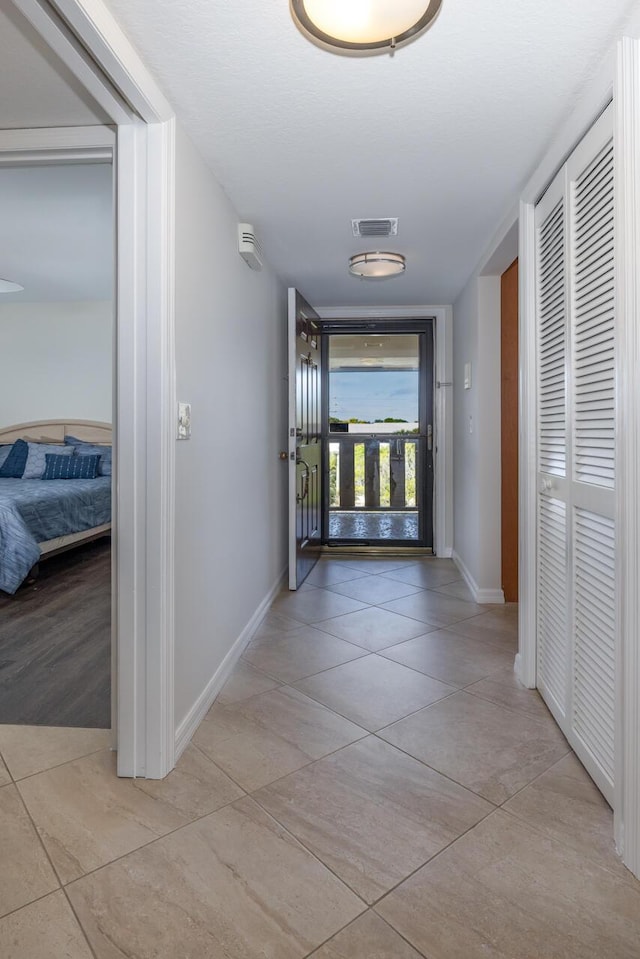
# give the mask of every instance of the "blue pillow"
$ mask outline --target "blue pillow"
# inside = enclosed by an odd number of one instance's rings
[[[22,479],[41,479],[45,469],[45,457],[47,453],[68,456],[75,454],[75,449],[71,447],[67,447],[59,445],[27,442],[28,448],[28,455]]]
[[[70,479],[95,479],[98,474],[99,455],[62,455],[48,453],[46,457],[46,465],[42,480]]]
[[[0,468],[4,464],[12,448],[12,444],[0,446]]]
[[[4,463],[0,468],[0,477],[5,478],[22,478],[26,465],[28,453],[28,443],[21,439],[14,443]]]
[[[87,441],[82,440],[71,435],[64,435],[64,444],[76,447],[86,445],[91,445],[86,443]]]
[[[74,447],[77,454],[85,455],[92,454],[96,454],[101,457],[98,469],[98,475],[112,476],[112,448],[109,444],[104,446],[95,444],[88,443],[70,435],[65,435],[64,440],[65,444]]]

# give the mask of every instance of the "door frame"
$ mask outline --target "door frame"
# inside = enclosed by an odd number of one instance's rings
[[[110,117],[116,132],[117,247],[116,402],[118,511],[116,516],[117,568],[117,767],[119,775],[162,779],[175,765],[174,670],[174,434],[175,391],[174,346],[174,113],[108,9],[98,0],[10,0]],[[5,131],[4,142],[57,153],[76,145],[77,129]]]
[[[405,318],[387,322],[381,317],[380,328],[375,331],[385,335],[414,334],[418,339],[419,361],[419,421],[425,428],[430,418],[433,430],[435,425],[435,320],[431,317],[418,320]],[[335,336],[367,333],[366,320],[351,318],[347,320],[343,320],[324,330],[322,347],[323,369],[322,432],[323,442],[323,476],[324,482],[322,516],[322,540],[324,545],[329,545],[328,522],[330,517],[329,494],[329,444],[330,440],[329,421],[329,338]],[[419,509],[419,528],[421,535],[419,540],[375,540],[371,544],[374,549],[399,547],[434,548],[435,449],[428,451],[426,431],[422,439],[419,471],[417,475],[423,474],[426,482]],[[431,511],[425,528],[425,506],[430,502]],[[340,545],[358,547],[358,540],[345,542]],[[430,547],[425,547],[425,540],[431,540]],[[432,467],[429,472],[429,453]],[[431,388],[430,405],[429,400],[429,384]],[[368,434],[363,434],[362,439],[366,439]]]
[[[52,164],[60,165],[91,164],[101,163],[111,165],[112,215],[114,266],[112,278],[111,315],[113,330],[111,345],[111,378],[112,398],[111,423],[113,428],[114,468],[116,477],[118,466],[117,400],[117,347],[116,268],[115,257],[117,246],[116,199],[116,139],[114,130],[107,126],[95,127],[56,128],[27,130],[0,130],[0,168],[30,168]],[[111,493],[112,517],[111,582],[111,732],[112,748],[117,749],[118,735],[118,597],[116,588],[118,572],[118,506],[117,483],[113,483]]]
[[[613,98],[615,157],[617,307],[617,438],[616,577],[618,583],[616,705],[616,775],[614,802],[614,825],[616,844],[626,866],[640,878],[640,593],[636,587],[640,576],[640,510],[637,504],[637,492],[640,487],[640,411],[638,407],[637,369],[640,362],[640,330],[637,320],[640,310],[640,195],[636,187],[640,177],[640,40],[626,37],[619,42],[523,192],[519,205],[520,287],[520,583],[520,643],[515,669],[524,685],[534,689],[536,682],[536,438],[535,247],[534,211],[536,203],[571,151]]]
[[[501,456],[501,565],[502,569],[501,586],[507,602],[518,602],[518,549],[519,545],[518,528],[518,444],[519,440],[517,391],[518,387],[518,315],[518,281],[519,261],[517,256],[500,276],[501,350]],[[516,429],[505,432],[505,413],[511,405],[515,413],[516,421],[509,424]],[[516,566],[510,581],[505,571],[510,561]],[[515,333],[516,343],[509,348],[509,332]],[[514,306],[517,315],[511,321],[512,327],[507,326]],[[512,271],[515,271],[515,288],[512,284]],[[511,587],[515,588],[516,598],[512,597]],[[513,483],[513,466],[517,472]],[[510,589],[505,590],[505,578]]]
[[[299,456],[301,447],[297,424],[298,418],[304,418],[298,396],[299,381],[299,357],[298,326],[301,319],[315,324],[320,319],[316,311],[295,287],[289,287],[287,302],[288,404],[288,588],[293,591],[301,587],[319,558],[322,542],[322,507],[320,514],[320,534],[314,545],[307,550],[298,538],[298,522],[300,515],[298,507],[299,475],[299,465],[305,465],[307,472],[307,483],[309,478],[309,468]],[[324,354],[323,334],[319,331],[320,343],[312,346],[307,358],[310,364],[313,352],[321,357],[318,388],[320,396],[320,410],[315,410],[316,426],[320,431],[320,500],[322,504],[324,493],[324,475],[322,467],[324,452],[322,448],[322,410],[324,382],[322,375],[322,358]],[[306,572],[302,575],[302,558],[308,556]],[[310,336],[307,328],[304,336]]]
[[[321,318],[326,320],[395,319],[415,320],[434,319],[434,379],[435,383],[434,400],[434,465],[433,546],[435,555],[442,558],[451,558],[453,554],[453,309],[448,305],[416,305],[407,307],[322,307],[316,309]]]

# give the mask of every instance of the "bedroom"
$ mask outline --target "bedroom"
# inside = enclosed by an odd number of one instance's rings
[[[114,264],[113,188],[110,162],[0,166],[0,201],[4,215],[0,223],[0,434],[0,724],[110,728],[112,653],[111,630],[112,404],[114,372],[113,291]]]

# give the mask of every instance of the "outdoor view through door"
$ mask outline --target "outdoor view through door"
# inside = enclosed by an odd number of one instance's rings
[[[327,379],[325,419],[326,450],[325,539],[329,544],[384,545],[432,547],[433,443],[433,339],[431,323],[427,321],[391,332],[381,323],[367,323],[358,330],[351,326],[348,331],[326,335],[326,359]]]

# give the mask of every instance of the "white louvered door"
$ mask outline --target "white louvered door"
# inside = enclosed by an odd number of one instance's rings
[[[614,232],[612,115],[610,107],[578,146],[536,207],[538,395],[538,588],[537,605],[538,687],[569,741],[608,800],[612,803],[614,783],[615,641],[615,423]]]
[[[561,170],[536,209],[537,263],[538,432],[539,497],[538,502],[538,686],[562,726],[566,716],[569,684],[568,658],[569,636],[568,597],[567,503],[568,499],[566,478],[567,462],[567,300],[565,171]]]

